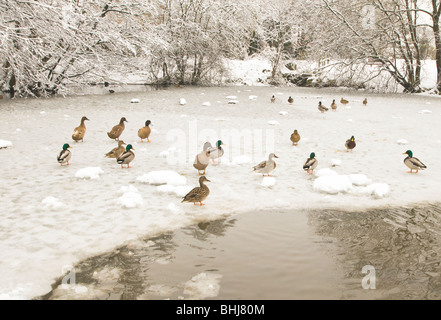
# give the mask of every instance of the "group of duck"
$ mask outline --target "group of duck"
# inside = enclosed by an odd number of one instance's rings
[[[117,163],[121,165],[123,169],[125,164],[130,169],[130,163],[135,157],[133,150],[135,150],[131,144],[127,144],[123,141],[118,139],[125,129],[125,122],[128,122],[124,116],[120,120],[119,124],[115,125],[107,134],[109,138],[113,139],[118,142],[118,147],[113,148],[112,150],[105,154],[106,157],[111,158],[115,158]],[[72,138],[75,142],[84,141],[84,138],[86,131],[85,121],[90,121],[86,116],[82,116],[80,125],[73,130]],[[57,161],[62,165],[70,165],[69,161],[71,160],[72,154],[70,150],[72,147],[66,143],[63,146],[57,157]],[[150,124],[151,126],[151,121],[147,120],[144,126],[138,130],[138,136],[143,143],[145,138],[150,143],[149,137],[151,132]],[[126,147],[122,146],[126,144]]]
[[[183,198],[182,202],[204,205],[202,202],[207,198],[210,192],[209,188],[204,184],[211,181],[206,178],[206,169],[210,162],[215,163],[215,160],[220,158],[225,154],[222,146],[226,145],[219,139],[214,148],[209,141],[205,143],[201,152],[196,155],[193,166],[201,177],[199,179],[199,187],[195,187]],[[119,145],[104,155],[109,158],[115,158],[117,163],[121,165],[123,169],[125,164],[130,169],[130,163],[136,157],[132,150],[135,150],[131,144],[127,144],[119,138],[125,128],[126,117],[122,117],[119,123],[112,128],[107,134],[109,138],[114,139]],[[267,160],[261,162],[252,168],[254,172],[270,177],[272,172],[276,169],[276,163],[273,158],[279,158],[276,154],[270,153]],[[414,157],[411,149],[402,154],[408,154],[403,163],[409,168],[411,174],[414,169],[416,173],[427,168],[418,158]],[[86,116],[82,116],[80,125],[73,130],[72,138],[75,142],[82,141],[83,143],[86,130],[85,121],[89,120]],[[62,165],[68,165],[72,155],[70,150],[71,146],[66,143],[58,155],[56,160]],[[314,152],[312,152],[305,162],[302,169],[311,175],[318,165],[318,161]],[[151,121],[147,120],[144,126],[138,130],[138,136],[143,143],[145,138],[150,143],[149,137],[151,132]],[[352,151],[356,146],[355,138],[352,135],[351,138],[346,140],[345,145],[347,152]],[[297,129],[291,134],[290,138],[292,145],[297,146],[301,138]],[[330,110],[319,101],[318,110],[323,113]],[[337,105],[334,99],[330,106],[333,111],[336,111]],[[341,98],[340,102],[344,105],[349,104],[348,100]],[[288,103],[294,103],[294,99],[289,95]],[[273,103],[277,100],[273,94],[270,100]],[[367,106],[367,99],[364,99],[363,105]]]

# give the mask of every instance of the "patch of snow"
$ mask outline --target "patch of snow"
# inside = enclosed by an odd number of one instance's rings
[[[422,110],[418,113],[425,114],[429,114],[433,112],[430,110],[424,109],[426,110]]]
[[[132,187],[133,186],[129,186],[127,187],[123,187],[119,190],[124,192],[122,196],[118,198],[117,203],[123,207],[124,208],[132,208],[141,207],[143,204],[143,200],[141,195],[136,188]]]
[[[283,116],[288,115],[288,112],[286,111],[280,111],[279,114]]]
[[[156,190],[159,192],[171,194],[174,194],[179,197],[184,197],[187,193],[193,189],[193,187],[191,186],[185,185],[181,185],[179,186],[167,184],[165,184],[157,186]]]
[[[376,197],[379,198],[385,197],[386,195],[390,193],[390,188],[388,184],[384,183],[374,183],[365,187],[362,191],[362,193],[368,194]]]
[[[405,145],[408,144],[408,141],[404,139],[399,139],[398,141],[397,139],[397,144],[401,145]]]
[[[327,193],[332,194],[337,194],[342,192],[345,193],[350,191],[354,188],[348,176],[344,175],[325,175],[319,177],[315,180],[313,184],[313,188],[315,191]]]
[[[263,177],[263,179],[261,183],[261,186],[266,187],[273,187],[276,183],[276,179],[273,177]]]
[[[249,98],[251,100],[257,100],[258,96],[252,95],[250,95]]]
[[[11,147],[13,145],[11,141],[3,140],[0,139],[0,149],[3,148]]]
[[[277,121],[275,120],[272,120],[268,121],[268,124],[271,125],[277,125],[281,124]]]
[[[233,100],[235,100],[239,97],[235,96],[227,96],[226,99]]]
[[[229,99],[228,104],[236,104],[240,102],[237,100],[230,100]]]
[[[211,106],[211,103],[207,101],[207,102],[202,103],[202,106],[209,106],[207,107]]]
[[[179,103],[181,105],[185,105],[187,103],[185,98],[180,98]]]
[[[372,182],[371,181],[366,175],[362,174],[350,174],[349,177],[350,180],[353,185],[358,186],[365,186]]]
[[[174,171],[168,170],[163,170],[159,171],[152,171],[136,178],[136,181],[153,185],[159,185],[166,184],[174,186],[183,186],[187,184],[187,179],[183,176]]]
[[[328,176],[337,176],[338,174],[337,172],[331,169],[327,168],[323,168],[315,171],[315,176],[319,177]]]
[[[245,155],[241,155],[241,156],[234,157],[232,163],[234,165],[248,164],[252,162],[252,160],[249,156]]]
[[[181,208],[176,205],[177,204],[171,203],[169,204],[168,204],[167,208],[171,213],[176,214],[183,214],[186,212]]]
[[[333,167],[340,166],[342,162],[340,159],[331,159],[331,164]]]
[[[136,98],[132,98],[134,99],[131,99],[131,103],[139,103],[140,101],[140,100]]]
[[[43,199],[41,203],[43,204],[45,208],[52,210],[56,210],[64,207],[65,205],[58,199],[52,196],[47,196],[47,197]]]
[[[103,172],[103,170],[99,167],[87,167],[78,170],[75,175],[76,178],[85,179],[98,179]]]

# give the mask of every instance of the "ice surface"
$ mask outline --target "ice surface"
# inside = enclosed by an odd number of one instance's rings
[[[261,184],[261,186],[266,187],[273,187],[276,183],[276,179],[273,177],[263,177]]]
[[[105,172],[100,168],[102,167],[87,167],[85,168],[80,169],[75,173],[75,177],[77,178],[84,179],[99,179],[101,174]]]
[[[187,181],[185,177],[174,171],[168,170],[162,170],[158,171],[152,171],[136,178],[136,180],[143,183],[147,183],[153,185],[158,185],[167,184],[173,186],[181,186],[186,185]]]
[[[249,98],[251,100],[257,100],[258,96],[254,95],[250,95]]]
[[[4,165],[0,180],[0,226],[0,298],[30,299],[48,292],[54,279],[63,275],[62,267],[133,241],[200,222],[264,208],[311,209],[342,208],[363,210],[369,208],[439,201],[441,167],[436,165],[436,159],[441,158],[440,138],[436,136],[441,120],[440,97],[405,94],[384,95],[345,90],[343,95],[350,100],[363,100],[365,96],[371,101],[368,108],[356,107],[322,115],[317,110],[317,96],[321,95],[325,101],[339,100],[343,89],[277,88],[282,98],[271,104],[269,99],[277,91],[272,87],[258,86],[236,92],[236,88],[174,88],[135,93],[141,101],[148,101],[148,109],[143,103],[127,105],[134,94],[121,92],[117,95],[64,97],[44,99],[14,99],[1,101],[0,118],[9,120],[2,124],[0,136],[13,142],[13,148],[0,150],[0,160]],[[206,169],[210,193],[202,207],[179,203],[185,192],[199,185],[199,175],[193,165],[194,157],[208,138],[212,143],[220,138],[226,144],[223,159],[216,165],[210,164]],[[115,160],[102,156],[117,145],[106,134],[123,114],[129,121],[121,138],[135,147],[136,167],[122,170]],[[263,177],[252,172],[252,166],[267,158],[270,151],[277,154],[277,183],[272,187],[262,187]],[[74,146],[71,166],[62,167],[54,161],[54,156],[65,141]],[[427,165],[428,169],[411,175],[403,161],[407,149]],[[157,129],[151,143],[140,143],[137,130],[146,119],[151,119]],[[72,132],[84,114],[90,119],[84,142],[75,143],[71,139]],[[301,167],[311,152],[316,152],[319,164],[313,175],[307,175]],[[75,172],[91,167],[102,168],[98,179],[75,178]],[[294,109],[282,118],[279,114],[289,95],[299,98]],[[180,95],[192,100],[185,108],[186,117],[175,110]],[[344,143],[352,135],[360,139],[354,152],[345,152]],[[299,146],[293,147],[289,139],[294,128],[303,136]],[[242,103],[228,107],[225,96],[235,94]],[[427,108],[426,102],[431,102],[432,114],[419,115],[418,111]],[[99,294],[93,286],[87,286],[88,292],[82,298]],[[213,108],[201,106],[206,101],[222,101]],[[404,138],[410,140],[405,148],[396,141]],[[267,121],[277,118],[280,125],[268,126]],[[259,96],[256,100],[250,100],[249,95]],[[45,117],[38,114],[42,110],[46,111]],[[322,191],[326,186],[332,193]]]
[[[11,147],[13,145],[11,141],[3,140],[0,139],[0,148],[4,148]]]
[[[65,205],[58,199],[54,197],[50,196],[44,198],[41,203],[43,204],[45,208],[52,210],[57,210],[63,208]]]

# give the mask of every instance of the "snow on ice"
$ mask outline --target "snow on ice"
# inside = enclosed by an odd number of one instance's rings
[[[153,185],[158,185],[167,184],[173,186],[181,186],[186,185],[187,179],[183,176],[174,171],[168,170],[163,170],[159,171],[152,171],[136,178],[137,181]]]
[[[101,174],[105,172],[100,168],[102,167],[88,167],[80,169],[75,173],[75,177],[81,179],[99,179]]]
[[[0,149],[10,147],[13,145],[11,141],[3,140],[0,139]]]

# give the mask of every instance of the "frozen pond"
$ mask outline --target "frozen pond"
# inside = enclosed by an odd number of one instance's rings
[[[198,223],[218,220],[232,215],[261,210],[344,209],[365,210],[439,201],[441,166],[441,140],[436,134],[441,118],[441,100],[437,97],[398,95],[377,95],[343,90],[257,87],[226,87],[222,88],[182,88],[61,98],[0,100],[0,140],[9,141],[13,145],[0,150],[2,165],[0,180],[0,275],[0,298],[30,298],[50,292],[52,282],[66,272],[66,267],[115,248]],[[196,185],[199,177],[191,162],[208,139],[214,145],[219,138],[227,145],[221,163],[207,166],[207,175],[211,192],[203,207],[180,203],[183,194]],[[105,135],[122,117],[129,120],[120,139],[134,146],[136,156],[129,169],[121,169],[114,159],[107,159],[103,155],[117,145]],[[269,152],[275,152],[279,157],[271,182],[252,172],[252,166],[266,159]],[[402,155],[408,148],[429,167],[417,174],[408,174]],[[83,115],[89,118],[84,143],[73,143],[71,135]],[[65,142],[72,145],[71,166],[60,166],[55,159]],[[320,113],[317,109],[318,100],[328,107],[334,98],[338,103],[342,95],[351,102],[346,106],[339,104],[337,112]],[[311,152],[316,152],[319,165],[314,175],[307,175],[301,167]],[[140,143],[137,132],[147,119],[152,121],[151,143]],[[354,134],[358,146],[348,154],[343,143]],[[302,135],[299,145],[295,148],[288,139],[295,128]],[[145,178],[157,175],[156,171],[166,171],[156,182]],[[294,105],[289,105],[287,101],[289,95],[294,96]],[[365,108],[361,102],[366,96],[369,102]],[[269,102],[272,95],[276,96],[276,103]],[[186,105],[180,105],[180,98],[185,98]]]

